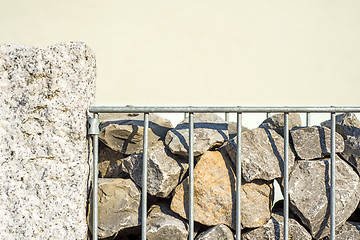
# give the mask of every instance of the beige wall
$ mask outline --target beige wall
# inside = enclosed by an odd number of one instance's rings
[[[2,0],[1,5],[0,23],[1,43],[20,43],[38,46],[45,46],[64,41],[84,41],[95,51],[97,58],[98,76],[96,101],[98,105],[310,105],[360,105],[359,89],[360,85],[360,2],[356,0],[340,1],[319,1],[315,0],[297,1],[278,0],[240,1],[236,0],[220,1],[199,0],[195,1],[130,1],[120,0],[96,1],[92,0],[82,1],[67,0],[59,1],[6,1]]]

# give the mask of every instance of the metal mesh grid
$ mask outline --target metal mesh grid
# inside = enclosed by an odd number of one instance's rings
[[[98,113],[144,113],[143,155],[142,184],[142,223],[141,227],[142,231],[142,240],[146,240],[147,196],[147,161],[148,141],[149,113],[182,113],[189,116],[189,200],[189,240],[194,239],[194,211],[193,207],[194,195],[194,132],[194,124],[193,117],[194,113],[225,113],[225,120],[229,120],[229,113],[237,113],[237,143],[236,176],[241,176],[241,137],[242,113],[266,113],[268,118],[271,113],[284,113],[284,206],[283,210],[284,220],[284,239],[289,240],[289,207],[288,182],[289,128],[288,116],[290,112],[306,113],[306,126],[310,126],[310,113],[329,113],[331,118],[331,179],[330,202],[331,240],[335,240],[335,113],[344,113],[349,112],[356,113],[360,113],[360,107],[243,107],[239,106],[235,107],[128,107],[96,106],[90,108],[90,112],[95,115],[89,121],[89,135],[91,135],[93,140],[93,202],[93,240],[98,239],[98,218],[97,214],[98,206],[97,192],[98,188],[98,142],[99,126]],[[241,178],[237,177],[236,182],[236,240],[241,239]]]

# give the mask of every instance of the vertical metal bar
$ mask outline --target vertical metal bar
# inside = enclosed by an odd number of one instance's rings
[[[225,115],[225,121],[228,122],[229,122],[229,112],[226,112]]]
[[[93,217],[92,215],[93,221],[93,227],[92,225],[93,231],[93,240],[97,240],[98,238],[98,134],[92,134],[93,144],[93,197],[92,202],[93,200],[93,207],[92,205],[93,211]],[[94,116],[95,119],[98,119],[98,113],[95,113]]]
[[[266,114],[266,118],[269,118],[270,117],[270,113],[268,111]]]
[[[184,119],[187,117],[187,113],[185,111],[184,115]]]
[[[309,127],[311,124],[310,112],[307,112],[306,115],[306,127]]]
[[[331,229],[331,240],[335,240],[335,114],[333,111],[331,114],[331,183],[330,202],[330,211]]]
[[[192,240],[194,237],[194,209],[193,207],[194,191],[194,148],[193,150],[194,140],[194,129],[193,114],[191,111],[189,114],[189,240]]]
[[[289,211],[289,206],[288,185],[288,160],[289,140],[289,128],[288,117],[288,113],[284,113],[284,177],[284,207],[283,211],[284,219],[284,240],[288,240],[288,231]]]
[[[147,225],[147,172],[148,152],[148,137],[149,117],[149,113],[145,113],[144,115],[143,144],[143,150],[142,171],[142,212],[141,214],[142,218],[141,223],[142,221],[142,228],[141,226],[142,232],[142,240],[146,240]]]
[[[242,136],[241,138],[242,130],[242,113],[237,113],[237,147],[236,168],[236,240],[240,240],[241,238],[241,175],[241,166],[242,142]]]

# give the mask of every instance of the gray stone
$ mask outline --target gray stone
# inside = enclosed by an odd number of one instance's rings
[[[172,154],[165,146],[161,140],[156,144],[148,149],[148,167],[147,190],[150,195],[166,198],[178,184],[181,180],[188,168],[188,163],[186,163],[187,159],[181,159],[183,157]],[[121,165],[122,171],[128,173],[135,183],[140,187],[142,186],[142,169],[143,153],[136,153],[124,159]]]
[[[44,48],[31,47],[20,45],[0,45],[0,166],[0,200],[1,204],[0,209],[0,239],[86,239],[87,234],[86,213],[86,208],[89,180],[89,152],[86,134],[86,123],[87,109],[94,100],[96,68],[95,58],[92,52],[84,43],[73,42],[59,44]]]
[[[329,235],[330,231],[330,227],[329,206],[331,177],[330,176],[331,167],[330,159],[325,159],[321,160],[301,160],[296,163],[294,168],[289,177],[289,192],[290,206],[292,210],[301,220],[308,229],[314,238],[319,239]],[[336,227],[340,227],[351,215],[357,207],[360,199],[360,186],[359,177],[349,165],[336,156],[336,190],[335,195],[336,201],[335,205]]]
[[[338,229],[337,230],[335,233],[336,239],[345,240],[356,240],[360,239],[360,223],[358,222],[352,222],[348,221]],[[330,240],[330,238],[328,237],[326,237],[322,240]]]
[[[237,135],[237,123],[235,122],[230,122],[229,121],[228,126],[229,139],[235,138]],[[249,129],[243,126],[242,127],[242,132],[248,131]]]
[[[271,219],[262,226],[260,227],[245,233],[242,236],[242,240],[251,240],[255,239],[260,240],[284,240],[284,219],[282,213],[275,212],[271,214]],[[305,228],[292,217],[289,217],[289,224],[288,226],[289,232],[288,238],[294,240],[311,240],[312,238]]]
[[[345,139],[347,135],[348,136],[360,137],[360,122],[355,115],[356,114],[350,113],[344,113],[342,114],[336,115],[335,119],[336,127],[336,132],[338,132]],[[328,120],[321,123],[321,126],[331,128],[331,120]]]
[[[282,177],[283,167],[284,145],[284,139],[275,130],[262,128],[256,128],[242,133],[242,145],[241,147],[242,151],[241,155],[242,175],[245,181],[249,182],[255,179],[271,180]],[[226,147],[226,148],[233,162],[236,163],[237,139],[230,139]],[[289,148],[289,169],[293,168],[295,156]]]
[[[347,136],[344,142],[345,146],[345,148],[344,150],[340,155],[357,170],[357,173],[360,174],[360,135],[359,137],[349,136],[351,135]]]
[[[194,156],[198,156],[202,154],[213,147],[220,146],[229,139],[228,132],[228,127],[227,123],[215,114],[209,113],[194,113]],[[184,121],[180,122],[177,126],[169,131],[166,136],[165,141],[166,144],[172,153],[181,155],[188,156],[189,136],[189,128],[188,123],[189,121],[188,116]]]
[[[105,145],[101,142],[99,142],[99,148],[98,163],[99,173],[100,177],[105,178],[115,178],[124,177],[124,173],[121,169],[121,164],[123,160],[127,155],[125,155],[119,152],[113,150]]]
[[[282,113],[280,114],[276,114],[271,116],[262,122],[259,126],[259,128],[273,129],[282,136],[285,136],[283,135],[284,127],[284,114]],[[301,118],[299,114],[297,113],[289,113],[288,115],[288,119],[289,127],[288,125],[289,130],[295,127],[301,127]]]
[[[222,224],[221,224],[213,227],[204,232],[203,232],[194,239],[197,240],[233,240],[234,238],[234,236],[232,232],[226,225]]]
[[[169,207],[164,204],[154,205],[150,208],[147,219],[147,239],[150,240],[170,239],[179,240],[188,240],[188,224],[182,219],[177,215],[172,212]]]
[[[345,148],[341,155],[341,156],[355,168],[359,174],[360,172],[360,122],[353,113],[344,113],[344,114],[340,114],[336,116],[336,131],[344,138]],[[332,122],[329,120],[320,124],[323,126],[330,127]]]
[[[199,161],[194,168],[194,220],[202,224],[210,226],[221,224],[225,224],[235,230],[235,218],[236,212],[235,205],[236,193],[235,195],[236,184],[235,175],[232,169],[232,165],[231,161],[227,155],[219,151],[208,151],[201,156]],[[243,228],[260,226],[270,219],[270,208],[272,201],[273,192],[272,183],[259,180],[254,182],[242,184],[241,200],[242,204],[242,226]],[[171,209],[182,217],[188,219],[188,213],[189,179],[187,178],[175,189],[171,204]]]
[[[291,136],[294,148],[299,158],[304,159],[311,159],[322,158],[326,156],[330,155],[331,147],[331,130],[326,127],[315,126],[310,127],[296,128],[290,131]],[[336,143],[335,151],[338,153],[344,151],[344,141],[340,134],[335,133],[335,145]]]
[[[104,238],[112,236],[121,230],[128,228],[137,226],[141,224],[141,208],[140,204],[141,196],[141,192],[131,179],[111,178],[100,178],[98,186],[98,234],[99,238]],[[91,196],[89,206],[88,225],[92,233],[92,198]]]
[[[116,151],[129,155],[134,153],[143,151],[143,138],[144,114],[126,114],[122,113],[120,114],[104,114],[100,115],[100,122],[101,120],[99,139],[107,146]],[[155,144],[160,140],[164,140],[167,131],[173,127],[170,121],[156,114],[149,114],[148,146],[151,146]]]

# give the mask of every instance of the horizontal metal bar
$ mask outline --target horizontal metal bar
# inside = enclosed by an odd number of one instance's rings
[[[360,113],[360,107],[244,107],[240,106],[228,107],[191,107],[193,106],[185,107],[165,107],[167,106],[159,107],[144,106],[138,107],[128,107],[106,106],[91,106],[89,111],[93,113],[153,113],[178,113],[191,112],[195,113],[204,112],[209,112],[216,113],[225,112],[234,113],[238,112],[247,113],[245,112],[254,113],[281,113],[290,112],[305,113],[309,112],[318,113],[327,113],[336,112],[340,113],[347,112],[356,112]]]

